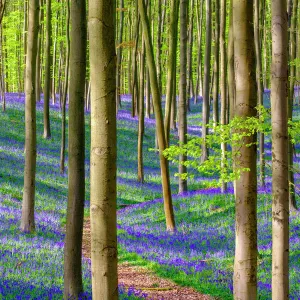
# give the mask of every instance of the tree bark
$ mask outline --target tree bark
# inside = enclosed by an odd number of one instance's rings
[[[80,294],[83,290],[82,281],[82,242],[83,224],[85,191],[85,132],[84,109],[85,76],[86,74],[86,51],[87,39],[86,16],[86,4],[85,0],[72,0],[70,14],[71,27],[70,38],[70,77],[69,100],[69,112],[68,165],[68,197],[66,229],[65,245],[64,250],[64,299],[74,298],[78,299]]]
[[[239,148],[239,155],[234,155],[234,163],[235,167],[249,168],[249,171],[241,173],[240,178],[236,180],[236,241],[233,284],[234,294],[234,299],[253,300],[257,299],[257,200],[256,149],[256,133],[243,138],[243,144]],[[243,1],[237,0],[233,0],[233,23],[234,45],[235,68],[236,80],[236,97],[235,116],[244,118],[257,116],[257,112],[255,108],[257,104],[256,79],[255,72],[254,30],[253,23],[253,0]],[[251,144],[251,146],[246,145]]]
[[[36,162],[36,100],[35,96],[36,68],[36,58],[38,34],[38,30],[39,0],[29,0],[29,18],[28,39],[27,48],[26,65],[25,96],[25,156],[24,179],[24,183],[22,207],[22,212],[20,230],[24,232],[33,232],[35,228],[34,208],[35,200],[35,184]]]
[[[220,29],[220,65],[221,77],[220,84],[221,104],[220,124],[225,126],[226,122],[226,109],[227,103],[226,99],[227,95],[227,85],[226,87],[227,82],[226,51],[226,43],[225,39],[226,27],[226,0],[221,0]],[[226,143],[221,143],[222,161],[222,168],[224,168],[225,167],[223,161],[225,161],[226,157],[227,146]],[[221,190],[224,192],[227,190],[227,184],[224,182],[222,182]]]
[[[187,143],[187,88],[187,46],[188,34],[187,30],[188,12],[188,0],[180,0],[180,79],[179,92],[178,115],[178,125],[179,143],[183,144]],[[179,174],[181,175],[187,172],[187,168],[183,165],[187,159],[186,155],[179,155]],[[187,192],[187,181],[179,177],[179,193]]]
[[[166,94],[165,115],[164,124],[165,130],[165,134],[168,145],[169,143],[170,133],[170,129],[171,109],[172,101],[174,98],[173,96],[175,92],[173,89],[174,85],[173,81],[176,76],[176,66],[175,61],[176,63],[177,43],[177,36],[178,18],[179,4],[179,0],[172,0],[171,5],[170,12],[171,10],[170,18],[169,41],[169,50],[167,70],[167,89]]]
[[[98,300],[102,299],[109,300],[114,300],[118,298],[117,255],[116,191],[116,161],[117,157],[116,112],[116,64],[115,41],[115,5],[113,0],[91,0],[89,4],[89,28],[90,50],[91,98],[91,197],[90,205],[91,225],[91,239],[92,285],[93,299]]]
[[[288,175],[288,113],[287,109],[288,103],[288,32],[288,27],[286,9],[286,0],[275,0],[271,2],[272,16],[272,55],[271,100],[272,144],[272,240],[272,299],[289,299],[289,205],[288,196],[289,192]]]
[[[51,26],[51,0],[46,0],[46,32],[45,53],[45,58],[46,62],[45,62],[44,95],[44,138],[48,139],[51,138],[50,123],[49,106],[50,96],[50,92],[51,86],[50,88],[51,80],[51,60],[52,62],[51,55],[51,31],[52,33]]]
[[[166,220],[166,224],[167,230],[173,232],[176,230],[175,225],[175,221],[172,202],[169,173],[169,168],[167,159],[163,156],[163,152],[167,146],[164,129],[161,104],[161,96],[160,94],[155,65],[153,47],[151,40],[150,27],[148,18],[146,14],[145,4],[143,0],[138,0],[139,11],[140,13],[145,41],[147,63],[149,70],[150,79],[152,95],[153,102],[156,121],[156,128],[159,147],[159,153],[161,170],[162,184],[163,189],[164,205]]]
[[[210,89],[210,71],[211,49],[211,39],[212,29],[211,18],[212,14],[211,7],[211,0],[206,0],[206,35],[205,50],[204,73],[204,85],[203,98],[202,121],[202,137],[203,141],[202,148],[202,152],[201,163],[208,159],[208,150],[206,146],[206,136],[208,132],[207,127],[206,127],[209,121],[209,111]]]

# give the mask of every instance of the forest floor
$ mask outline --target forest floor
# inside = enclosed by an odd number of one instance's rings
[[[138,266],[134,266],[126,262],[119,264],[118,265],[118,279],[119,285],[124,285],[126,290],[132,287],[136,290],[140,290],[148,294],[146,299],[161,300],[172,300],[176,299],[181,300],[208,300],[219,299],[208,295],[204,295],[194,290],[193,288],[180,286],[170,280],[159,277],[152,271],[144,267]],[[83,239],[83,243],[82,247],[84,256],[89,259],[91,254],[90,251],[90,220],[87,216],[84,221]]]

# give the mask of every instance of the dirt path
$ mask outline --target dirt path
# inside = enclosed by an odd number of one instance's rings
[[[119,284],[124,284],[126,288],[133,287],[138,290],[141,290],[149,295],[146,299],[163,300],[210,300],[215,299],[209,296],[200,294],[191,288],[183,287],[177,285],[170,280],[164,279],[157,276],[152,272],[142,267],[132,266],[126,263],[118,264],[118,276]],[[83,255],[88,258],[90,258],[90,221],[88,217],[84,220],[83,243]]]

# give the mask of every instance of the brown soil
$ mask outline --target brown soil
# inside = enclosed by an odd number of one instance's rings
[[[134,286],[133,287],[138,290],[141,290],[148,295],[147,299],[162,300],[173,300],[177,299],[182,300],[210,300],[215,299],[210,296],[201,294],[191,288],[179,286],[170,280],[164,279],[157,276],[152,272],[142,267],[132,266],[127,263],[123,263],[118,265],[118,278],[119,284],[124,284],[126,288]],[[83,255],[88,258],[90,258],[90,222],[89,218],[84,219],[83,242]]]

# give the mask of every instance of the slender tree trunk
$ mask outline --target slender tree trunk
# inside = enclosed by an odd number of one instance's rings
[[[50,94],[51,72],[51,60],[52,62],[51,55],[51,31],[52,33],[51,26],[51,0],[46,0],[46,34],[45,55],[45,66],[44,99],[44,138],[48,139],[51,138],[50,123],[49,104],[50,98]]]
[[[61,126],[62,132],[61,142],[60,161],[60,173],[63,174],[65,170],[65,151],[66,129],[66,105],[68,89],[69,79],[69,70],[70,48],[70,34],[69,30],[70,20],[70,0],[67,0],[67,6],[66,27],[66,52],[65,73],[65,81],[63,87],[62,107],[61,105],[62,113],[62,128]]]
[[[192,54],[193,46],[194,37],[193,39],[194,16],[194,0],[191,0],[191,2],[189,6],[188,2],[188,7],[190,6],[191,10],[191,15],[189,21],[188,39],[187,58],[187,85],[186,89],[187,93],[187,110],[190,111],[190,98],[194,96],[193,74],[192,65],[193,67],[193,52]],[[188,9],[189,12],[189,8]]]
[[[157,33],[156,38],[157,36],[156,45],[156,60],[157,64],[156,65],[157,69],[158,85],[159,83],[160,94],[162,94],[162,88],[161,83],[162,85],[161,74],[161,52],[162,36],[161,38],[162,30],[162,0],[156,0],[158,1],[157,6],[158,12],[157,29]]]
[[[226,43],[225,39],[226,27],[226,0],[221,0],[221,4],[220,37],[220,64],[221,78],[220,83],[221,103],[221,107],[220,124],[225,126],[226,122],[226,108],[227,104],[226,100],[227,94],[227,84],[226,51]],[[226,143],[221,143],[222,161],[222,170],[225,166],[225,164],[227,147]],[[224,181],[222,183],[221,189],[223,193],[227,190],[227,185]]]
[[[40,77],[41,71],[41,57],[42,39],[42,35],[43,27],[42,23],[43,17],[43,10],[41,9],[39,13],[39,28],[37,52],[36,74],[36,101],[40,102],[41,90],[41,75]],[[44,6],[43,5],[43,0],[39,0],[40,7]]]
[[[93,299],[98,300],[102,299],[111,300],[118,299],[117,256],[116,189],[116,160],[117,156],[116,129],[116,65],[115,42],[115,6],[113,0],[91,0],[89,4],[89,22],[91,85],[91,198],[90,204],[91,222],[91,243],[92,281]]]
[[[219,61],[220,43],[219,39],[220,35],[220,0],[215,0],[215,36],[214,57],[214,69],[213,100],[213,120],[215,127],[219,122],[219,70]]]
[[[297,16],[298,0],[293,1],[289,1],[288,9],[292,11],[288,13],[290,20],[289,46],[289,61],[295,60],[296,56],[296,27]],[[293,210],[297,209],[296,203],[294,182],[293,159],[293,145],[289,136],[289,141],[288,162],[289,168],[288,177],[290,184],[290,190],[289,197],[290,209]],[[289,65],[289,74],[290,82],[289,80],[288,107],[288,118],[292,121],[293,115],[294,94],[295,80],[296,70],[295,65]]]
[[[171,101],[171,112],[170,127],[171,129],[176,130],[177,110],[177,97],[176,74],[176,70],[175,73],[175,74],[173,82],[173,99]],[[174,63],[175,65],[175,69],[176,69],[176,58]]]
[[[22,212],[20,230],[24,232],[33,232],[35,228],[34,208],[35,200],[35,184],[36,162],[36,104],[35,93],[36,71],[36,58],[38,34],[38,30],[39,0],[30,0],[29,11],[29,18],[28,39],[27,48],[26,65],[25,98],[25,156],[24,179],[24,183],[22,207]]]
[[[187,46],[188,34],[187,30],[188,10],[188,0],[180,0],[180,78],[179,93],[178,116],[178,126],[179,142],[183,144],[187,144],[187,99],[186,101],[187,95]],[[181,175],[187,172],[187,168],[183,165],[187,159],[186,155],[179,155],[179,174]],[[187,181],[179,177],[179,193],[187,191]]]
[[[166,149],[167,145],[165,136],[161,104],[161,95],[160,95],[156,71],[154,58],[153,47],[151,40],[150,27],[148,18],[146,14],[146,10],[144,0],[138,0],[138,3],[141,20],[142,21],[143,33],[145,40],[145,45],[147,56],[147,63],[149,70],[153,103],[154,107],[156,123],[157,135],[159,147],[159,153],[161,170],[162,184],[163,189],[164,205],[166,220],[166,224],[167,230],[172,232],[175,231],[175,221],[172,202],[171,190],[170,185],[169,168],[167,159],[164,157],[162,152]]]
[[[144,84],[145,62],[145,48],[144,39],[142,39],[142,49],[140,55],[140,82],[139,103],[139,113],[138,134],[138,181],[142,183],[144,182],[144,176],[143,155],[143,148],[144,126]]]
[[[116,80],[117,88],[117,107],[121,107],[121,93],[120,89],[121,81],[121,72],[122,54],[122,50],[123,32],[124,14],[123,10],[124,6],[124,0],[120,0],[120,17],[119,24],[120,28],[119,29],[119,35],[117,51],[117,76]]]
[[[1,0],[0,5],[0,23],[1,25],[2,21],[4,15],[6,4],[6,0]]]
[[[271,2],[272,16],[272,70],[271,87],[272,91],[271,96],[272,148],[272,244],[272,299],[289,299],[289,205],[288,196],[289,192],[288,175],[288,123],[288,113],[287,108],[289,99],[288,98],[288,39],[286,5],[286,0],[275,0]]]
[[[83,290],[82,281],[82,244],[83,222],[84,211],[85,189],[85,132],[84,109],[84,95],[86,68],[86,52],[87,38],[86,15],[86,4],[85,0],[72,0],[70,14],[71,27],[70,37],[70,78],[69,101],[69,112],[68,165],[69,169],[68,176],[68,200],[66,226],[66,232],[64,252],[64,299],[74,298],[78,299]]]
[[[208,157],[208,150],[206,146],[206,136],[208,132],[207,127],[206,127],[209,121],[209,108],[210,88],[209,90],[210,84],[210,71],[211,49],[211,37],[212,29],[211,18],[212,14],[211,7],[211,0],[206,0],[206,34],[205,51],[204,74],[204,89],[203,94],[202,125],[202,137],[203,141],[202,148],[202,154],[201,161],[204,162]]]
[[[179,6],[179,0],[172,0],[171,5],[170,11],[171,11],[170,19],[169,42],[169,50],[167,70],[167,89],[166,94],[165,115],[164,124],[165,130],[165,134],[168,145],[169,143],[170,133],[170,129],[171,109],[172,101],[174,98],[173,96],[175,92],[173,89],[174,85],[174,77],[176,77],[176,65],[177,39],[178,16]]]
[[[1,76],[0,78],[1,90],[2,106],[2,110],[5,111],[6,111],[6,105],[5,88],[5,84],[4,80],[5,76],[5,69],[4,64],[5,64],[3,46],[3,41],[4,43],[3,34],[3,26],[0,22],[0,33],[1,31],[0,40],[0,47],[1,65]]]
[[[56,70],[56,64],[57,48],[57,44],[58,28],[59,12],[57,12],[56,17],[55,30],[53,46],[53,53],[52,72],[52,83],[51,87],[52,95],[52,103],[55,104],[56,102],[56,80],[55,76]]]
[[[196,90],[195,94],[196,98],[194,100],[195,104],[197,101],[197,96],[199,95],[203,95],[202,75],[202,34],[203,14],[203,6],[204,0],[197,0],[198,5],[197,6],[197,27],[198,31],[197,34],[198,46],[197,65],[197,77]],[[198,16],[199,12],[200,9],[200,16]]]
[[[236,242],[233,283],[234,295],[234,299],[253,300],[257,299],[257,195],[256,154],[256,134],[253,134],[243,139],[243,144],[239,149],[239,156],[234,155],[235,166],[251,169],[249,171],[241,173],[240,178],[236,180]],[[233,0],[233,23],[234,45],[235,68],[236,80],[236,97],[235,116],[244,118],[256,116],[257,95],[256,91],[255,70],[254,34],[253,19],[253,0],[243,1]],[[250,146],[246,145],[253,144]]]
[[[151,117],[150,110],[151,112],[151,107],[150,90],[150,83],[149,72],[147,66],[146,67],[146,118],[150,118]]]
[[[260,37],[259,20],[260,6],[259,4],[260,0],[255,0],[255,6],[254,13],[255,11],[254,22],[254,33],[255,41],[256,63],[256,76],[257,88],[258,104],[263,107],[263,91],[264,93],[262,78],[262,63],[261,58]],[[260,132],[259,137],[259,151],[260,173],[260,182],[262,186],[265,186],[265,170],[264,147],[264,134]]]

